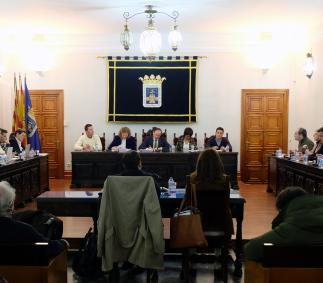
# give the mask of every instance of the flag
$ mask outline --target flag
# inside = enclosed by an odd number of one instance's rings
[[[38,129],[36,121],[36,119],[33,112],[32,105],[26,81],[26,76],[24,79],[24,86],[25,106],[25,118],[26,132],[28,143],[29,145],[30,143],[30,148],[36,150],[40,150],[41,148],[39,137]]]
[[[25,131],[25,109],[24,94],[22,88],[21,80],[21,76],[19,74],[19,81],[20,87],[18,90],[16,75],[15,73],[14,78],[14,83],[15,101],[13,117],[12,131],[14,132],[18,129],[23,129],[21,130]]]

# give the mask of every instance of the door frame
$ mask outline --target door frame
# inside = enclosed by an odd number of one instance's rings
[[[59,124],[58,122],[57,128],[58,126],[58,133],[59,137],[58,138],[60,141],[58,152],[58,178],[63,179],[64,177],[65,159],[64,132],[64,90],[62,89],[58,89],[44,90],[39,89],[35,90],[29,90],[30,95],[57,95],[58,109],[62,109],[59,111],[58,118]]]
[[[240,137],[241,135],[240,144],[240,166],[241,180],[245,182],[246,178],[246,172],[245,161],[246,157],[245,136],[245,127],[246,123],[245,119],[246,111],[245,102],[245,98],[246,94],[252,95],[281,94],[283,95],[283,106],[282,110],[283,116],[283,121],[282,130],[283,128],[282,150],[287,153],[288,147],[288,127],[289,105],[289,89],[241,89],[241,131]]]

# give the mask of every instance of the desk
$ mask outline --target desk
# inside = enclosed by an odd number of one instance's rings
[[[92,217],[95,231],[97,231],[97,222],[100,204],[99,191],[89,193],[85,191],[68,191],[64,192],[58,191],[57,192],[49,191],[38,196],[36,200],[38,209],[45,210],[55,215],[60,216]],[[240,195],[238,191],[235,191],[230,194],[230,204],[232,215],[232,217],[236,219],[237,228],[236,235],[236,241],[235,250],[237,258],[235,265],[237,270],[241,270],[242,264],[241,265],[242,243],[242,225],[244,214],[244,207],[245,199]],[[176,195],[176,198],[171,198],[161,194],[160,203],[162,215],[163,218],[168,218],[172,217],[175,211],[179,206],[184,196],[185,189],[179,189]]]
[[[16,189],[16,193],[15,206],[21,205],[26,201],[32,198],[49,189],[48,174],[48,154],[43,155],[38,157],[32,158],[25,160],[19,160],[11,161],[9,164],[0,166],[0,181],[7,181]]]
[[[269,161],[269,175],[268,190],[276,193],[277,194],[283,189],[288,186],[299,186],[303,188],[308,192],[314,194],[323,195],[323,169],[299,162],[292,161],[283,158],[279,158],[272,156]]]
[[[108,152],[72,152],[72,175],[71,188],[88,186],[93,187],[102,187],[107,176],[119,174],[122,170],[121,160],[123,155],[122,153]],[[199,152],[183,153],[179,152],[173,153],[150,153],[140,153],[143,169],[149,172],[158,174],[161,178],[160,186],[166,186],[169,178],[172,176],[177,183],[179,187],[185,187],[186,183],[186,176],[193,172],[195,169]],[[234,152],[224,152],[219,154],[224,164],[225,173],[230,175],[230,181],[232,189],[239,189],[237,178],[237,163],[238,153]]]

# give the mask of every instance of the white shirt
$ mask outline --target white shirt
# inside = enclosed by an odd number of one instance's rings
[[[121,143],[119,147],[122,148],[126,148],[126,139],[122,139]]]
[[[19,147],[19,148],[22,153],[23,149],[22,146],[22,142],[16,138],[15,138]]]
[[[187,143],[186,144],[184,140],[183,147],[183,151],[189,151],[190,147],[189,144],[190,146],[189,142]]]
[[[80,136],[80,137],[77,141],[74,146],[74,150],[77,151],[82,151],[84,146],[89,145],[91,146],[92,150],[95,150],[102,151],[102,144],[99,136],[94,134],[90,139],[85,133],[84,135]]]

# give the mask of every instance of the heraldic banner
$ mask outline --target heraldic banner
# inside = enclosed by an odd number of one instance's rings
[[[108,97],[108,109],[107,118],[108,122],[123,123],[127,122],[132,123],[191,123],[196,122],[197,116],[196,110],[197,90],[197,79],[198,57],[160,57],[152,61],[138,57],[107,57]]]

